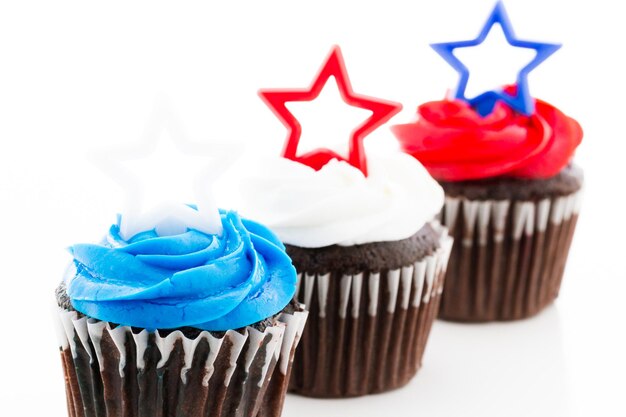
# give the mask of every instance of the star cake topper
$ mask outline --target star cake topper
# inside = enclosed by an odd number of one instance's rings
[[[367,176],[367,162],[363,144],[364,138],[387,121],[402,109],[401,104],[354,93],[349,80],[340,48],[334,46],[311,85],[305,89],[265,89],[259,91],[259,95],[281,121],[288,130],[288,135],[281,155],[288,159],[302,163],[318,170],[333,159],[347,162],[361,171]],[[319,148],[303,154],[298,154],[298,147],[302,131],[300,123],[286,106],[286,102],[307,101],[313,101],[318,97],[330,77],[334,77],[342,99],[348,105],[372,111],[372,115],[352,131],[349,140],[349,154],[345,157],[327,148]]]
[[[560,48],[561,44],[534,42],[517,38],[502,1],[498,1],[476,39],[461,41],[431,44],[432,48],[458,72],[459,80],[454,97],[468,102],[480,115],[485,116],[491,113],[497,101],[501,100],[518,112],[527,115],[532,115],[534,111],[534,101],[529,93],[528,78],[529,73]],[[517,73],[515,94],[511,94],[511,90],[497,89],[484,92],[476,97],[470,98],[466,97],[466,89],[470,76],[470,72],[466,65],[453,54],[456,49],[474,47],[483,43],[496,23],[500,26],[508,44],[514,47],[536,50],[536,56]]]

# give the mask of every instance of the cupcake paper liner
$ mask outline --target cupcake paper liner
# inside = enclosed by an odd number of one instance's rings
[[[115,327],[109,323],[83,317],[79,318],[77,313],[59,309],[59,316],[64,330],[60,344],[67,396],[69,417],[212,417],[223,416],[278,417],[281,413],[294,353],[300,339],[308,313],[304,311],[284,312],[279,315],[277,323],[262,332],[250,326],[238,331],[230,330],[217,337],[203,330],[193,339],[176,330],[166,335],[122,326]]]
[[[346,275],[334,272],[319,274],[300,273],[297,296],[310,310],[309,320],[302,337],[302,341],[296,353],[290,391],[298,394],[315,397],[351,397],[386,391],[405,385],[418,372],[432,323],[436,317],[442,292],[446,266],[453,240],[443,230],[442,245],[435,253],[413,264],[397,269]]]
[[[440,313],[440,317],[448,320],[474,322],[522,319],[536,314],[552,302],[558,295],[581,204],[582,190],[569,195],[533,201],[517,201],[501,200],[473,201],[461,198],[447,197],[441,220],[455,240],[449,263]]]

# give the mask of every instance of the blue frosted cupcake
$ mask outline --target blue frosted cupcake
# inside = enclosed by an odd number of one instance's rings
[[[98,244],[79,244],[70,248],[73,259],[63,282],[56,291],[63,331],[61,348],[70,417],[113,416],[280,416],[294,353],[306,319],[306,313],[292,301],[296,288],[296,273],[282,243],[265,226],[239,217],[236,212],[222,212],[223,234],[214,236],[190,228],[180,234],[160,237],[155,230],[140,233],[128,239],[121,238],[119,224],[112,226],[106,238]]]

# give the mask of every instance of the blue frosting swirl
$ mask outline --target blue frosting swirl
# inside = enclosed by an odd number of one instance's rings
[[[296,285],[296,271],[285,251],[285,247],[269,229],[255,222],[243,219],[235,212],[221,211],[223,232],[221,236],[207,234],[191,229],[179,235],[159,237],[154,230],[140,233],[127,241],[120,236],[118,224],[112,226],[106,240],[100,244],[78,244],[69,248],[74,258],[73,268],[67,279],[67,292],[74,308],[85,315],[105,321],[153,330],[191,326],[205,330],[220,331],[245,327],[267,318],[281,311],[294,296]]]

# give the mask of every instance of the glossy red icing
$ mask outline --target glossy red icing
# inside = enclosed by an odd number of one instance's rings
[[[537,99],[533,116],[520,115],[503,103],[498,103],[491,114],[483,118],[465,102],[460,100],[445,100],[426,103],[418,107],[418,120],[412,123],[393,126],[392,131],[400,141],[402,149],[420,161],[437,180],[458,181],[503,176],[538,179],[548,178],[557,174],[568,164],[582,139],[582,129],[577,122],[546,102]]]

